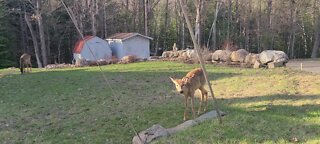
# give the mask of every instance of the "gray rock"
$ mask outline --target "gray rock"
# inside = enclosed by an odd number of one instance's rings
[[[171,51],[164,51],[162,54],[163,59],[164,58],[168,58],[173,56],[171,55],[173,55]]]
[[[244,49],[240,49],[236,51],[233,51],[230,57],[231,61],[236,62],[244,63],[243,62],[245,61],[246,57],[249,53],[250,52],[248,52]]]
[[[287,63],[289,59],[287,55],[287,53],[286,55],[283,51],[271,50],[266,50],[262,52],[261,52],[259,56],[259,59],[262,64],[268,64],[270,62],[274,62],[286,64]]]
[[[205,61],[212,61],[212,54],[214,53],[209,53],[211,52],[207,53],[202,53],[203,59]]]
[[[197,58],[197,54],[195,50],[191,49],[189,49],[188,48],[187,53],[188,58],[192,59],[196,59]]]
[[[225,62],[230,61],[230,56],[232,52],[228,50],[216,50],[212,55],[212,60],[215,61],[221,61]]]
[[[269,69],[275,68],[276,67],[280,67],[284,66],[284,63],[282,62],[271,62],[267,64]]]
[[[253,66],[253,68],[257,69],[261,67],[261,63],[258,61],[256,61]]]
[[[259,54],[250,53],[246,56],[245,61],[245,63],[248,65],[254,65],[256,61],[259,61]]]

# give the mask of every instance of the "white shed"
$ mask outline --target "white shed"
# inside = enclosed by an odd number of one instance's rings
[[[140,33],[118,33],[106,39],[108,42],[112,50],[113,54],[114,55],[119,59],[120,59],[125,56],[129,55],[133,55],[137,57],[138,58],[144,59],[149,58],[150,54],[150,40],[153,40],[153,38],[139,34]]]
[[[74,59],[77,60],[81,59],[85,59],[89,61],[96,61],[102,59],[111,59],[112,55],[112,52],[110,47],[109,46],[108,42],[98,37],[94,36],[86,36],[83,41],[83,39],[78,40],[73,50]],[[91,48],[92,53],[90,51]],[[94,56],[92,55],[93,52]]]

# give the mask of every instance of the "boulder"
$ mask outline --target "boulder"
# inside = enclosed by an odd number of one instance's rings
[[[230,57],[231,61],[235,62],[239,62],[241,63],[245,62],[246,57],[249,53],[244,49],[240,49],[236,51],[234,51],[232,52]]]
[[[178,58],[179,57],[184,57],[184,53],[186,53],[186,50],[180,50],[175,52],[178,54],[176,54]]]
[[[255,64],[254,62],[253,68],[257,69],[261,67],[261,63],[259,61],[255,61]]]
[[[213,53],[209,53],[211,52],[207,53],[204,53],[203,56],[204,61],[212,61],[212,57]]]
[[[167,58],[172,57],[173,54],[172,51],[164,51],[162,54],[163,59],[164,58]]]
[[[282,65],[284,65],[288,62],[289,58],[288,59],[287,53],[286,55],[283,51],[271,50],[266,50],[262,52],[261,52],[259,56],[259,59],[262,64],[267,64],[271,62],[282,63]]]
[[[248,65],[254,65],[256,61],[259,61],[259,54],[249,53],[246,57],[244,62]]]
[[[172,58],[176,58],[179,57],[179,51],[171,51],[172,55],[171,56]]]
[[[184,53],[189,52],[186,50],[181,50],[177,51],[166,51],[162,53],[162,58],[176,58],[180,57],[184,55]]]
[[[130,55],[126,56],[124,56],[120,61],[119,63],[123,64],[132,63],[138,60],[136,56]]]
[[[188,49],[187,52],[187,54],[188,58],[193,59],[197,58],[197,56],[196,51],[192,49]]]
[[[280,67],[284,66],[284,63],[282,62],[271,62],[267,64],[269,69],[275,68],[276,67]]]
[[[221,61],[225,62],[230,61],[230,56],[232,52],[228,50],[216,50],[212,55],[212,61]]]
[[[180,58],[188,59],[186,58],[188,58],[188,54],[187,51],[185,51],[181,53]]]

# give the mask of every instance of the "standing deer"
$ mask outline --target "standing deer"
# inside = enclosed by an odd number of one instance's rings
[[[184,120],[188,119],[187,118],[188,99],[191,98],[191,107],[193,115],[194,120],[195,119],[194,104],[194,94],[197,89],[198,89],[201,91],[200,104],[198,111],[198,116],[200,113],[203,99],[205,98],[205,106],[204,111],[206,111],[207,105],[207,101],[208,97],[207,93],[208,93],[204,88],[206,81],[201,68],[197,68],[191,71],[185,76],[181,79],[174,79],[170,77],[171,81],[175,84],[176,88],[176,89],[180,94],[184,95],[185,99],[185,103]]]
[[[28,71],[30,72],[31,70],[32,65],[31,62],[31,56],[29,54],[25,53],[21,55],[20,60],[20,70],[21,74],[22,74]],[[25,69],[26,67],[26,71]]]

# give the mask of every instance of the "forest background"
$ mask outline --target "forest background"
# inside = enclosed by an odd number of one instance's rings
[[[281,50],[287,53],[290,58],[317,58],[319,54],[320,40],[320,0],[184,0],[191,15],[189,16],[193,21],[194,30],[199,44],[203,48],[207,48],[210,50],[224,49],[226,45],[232,45],[237,48],[242,48],[252,52],[258,53],[268,49]],[[48,64],[53,63],[71,63],[73,58],[73,54],[72,50],[76,42],[80,37],[66,10],[63,6],[60,0],[0,0],[0,68],[18,66],[18,60],[20,55],[25,52],[31,54],[33,63],[38,67],[43,67]],[[159,54],[165,50],[171,50],[175,42],[180,50],[193,47],[185,21],[178,3],[176,0],[64,0],[75,18],[76,24],[84,35],[94,35],[104,39],[116,33],[123,32],[137,32],[154,38],[151,44],[151,51],[153,55]]]

